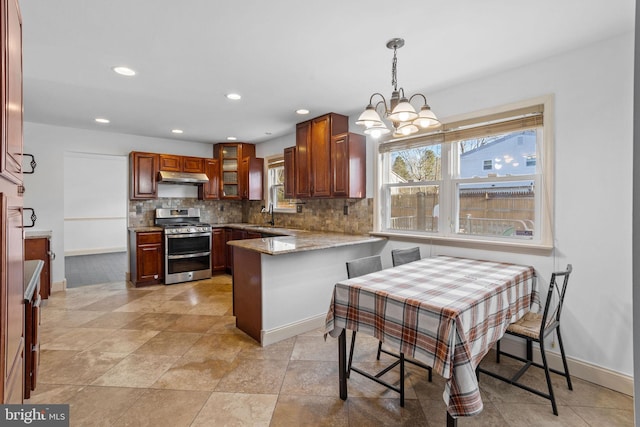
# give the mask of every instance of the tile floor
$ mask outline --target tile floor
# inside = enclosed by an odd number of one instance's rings
[[[236,328],[232,314],[230,276],[219,276],[203,281],[135,289],[122,282],[79,287],[52,295],[42,312],[40,373],[37,388],[28,403],[69,403],[71,426],[396,426],[445,426],[445,406],[442,399],[443,379],[436,375],[429,384],[425,370],[409,367],[406,381],[407,397],[404,409],[400,407],[398,395],[356,374],[349,381],[349,399],[342,402],[338,396],[337,363],[337,341],[331,338],[324,340],[321,329],[263,348]],[[559,404],[559,417],[554,416],[548,401],[483,375],[480,385],[485,409],[477,416],[458,420],[459,426],[633,426],[633,401],[631,397],[574,378],[574,391],[568,391],[562,377],[553,378]],[[360,335],[354,359],[362,366],[374,368],[376,339]],[[534,369],[526,375],[530,383],[544,385],[544,376]],[[492,368],[506,370],[515,368],[506,362]]]

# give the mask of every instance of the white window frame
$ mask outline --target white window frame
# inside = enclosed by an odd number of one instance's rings
[[[273,203],[274,208],[274,212],[281,213],[295,213],[296,211],[295,205],[289,208],[276,207],[276,202],[275,204],[277,187],[283,186],[283,184],[279,184],[273,185],[271,181],[271,175],[270,170],[276,163],[279,167],[281,161],[284,165],[284,155],[274,155],[276,156],[271,156],[265,159],[266,171],[265,187],[266,191],[265,199],[267,202],[267,207]]]
[[[534,251],[539,250],[547,251],[553,248],[555,232],[554,227],[554,155],[554,101],[552,94],[533,99],[444,119],[443,123],[465,120],[501,113],[542,104],[544,108],[544,124],[539,130],[542,144],[536,144],[536,165],[537,171],[535,176],[522,176],[478,178],[477,182],[503,180],[508,181],[535,180],[536,229],[533,239],[518,239],[495,236],[482,236],[457,233],[454,224],[458,221],[452,221],[453,213],[458,212],[456,186],[462,181],[467,183],[473,180],[455,178],[453,172],[457,169],[454,143],[443,143],[441,153],[442,181],[438,182],[440,186],[439,201],[439,224],[437,232],[421,232],[410,230],[393,230],[388,228],[387,205],[389,198],[389,186],[383,183],[391,167],[385,159],[391,157],[380,152],[375,163],[375,176],[377,192],[374,196],[374,234],[389,237],[410,238],[414,240],[437,241],[447,244],[464,244],[487,249],[501,250],[507,247],[527,248]],[[437,182],[414,182],[409,185],[429,185]]]

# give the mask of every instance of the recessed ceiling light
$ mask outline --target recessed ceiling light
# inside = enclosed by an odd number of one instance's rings
[[[179,129],[172,129],[171,132],[175,134],[182,134],[183,132],[183,130]]]
[[[228,99],[233,100],[239,100],[241,99],[241,95],[236,93],[230,93],[226,95],[225,95]]]
[[[296,110],[296,113],[300,115],[304,115],[309,114],[309,110],[305,109],[300,109]]]
[[[112,68],[114,72],[121,75],[131,77],[129,76],[134,76],[136,75],[136,71],[127,67],[121,66],[117,66]]]
[[[231,136],[230,136],[226,138],[229,141],[236,141],[237,139],[237,137]]]
[[[95,122],[103,124],[107,124],[111,121],[105,118],[95,118]]]

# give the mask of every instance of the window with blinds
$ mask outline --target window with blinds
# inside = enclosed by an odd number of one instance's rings
[[[545,109],[549,101],[510,109],[505,109],[444,123],[438,131],[410,138],[390,140],[379,145],[381,173],[381,198],[378,224],[381,232],[435,237],[516,242],[524,244],[547,245],[551,242],[551,211],[548,185],[552,182],[552,166],[545,153],[550,152],[551,132],[545,129]]]

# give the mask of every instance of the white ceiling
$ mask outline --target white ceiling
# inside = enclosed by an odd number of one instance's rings
[[[635,2],[631,0],[408,0],[393,2],[386,0],[326,0],[314,2],[295,0],[246,0],[229,1],[197,0],[20,0],[23,22],[24,98],[25,120],[56,125],[212,143],[234,136],[241,141],[259,143],[294,131],[296,123],[306,119],[294,113],[299,107],[311,110],[308,119],[331,111],[352,116],[363,109],[374,91],[390,95],[392,51],[385,47],[387,40],[402,36],[407,44],[398,51],[398,82],[410,93],[421,91],[428,94],[446,87],[593,43],[634,29]],[[129,78],[119,76],[110,69],[119,64],[136,69],[139,75]],[[242,101],[228,101],[224,95],[232,91],[243,95]],[[109,125],[97,125],[93,118],[100,116],[110,118]],[[173,127],[185,130],[180,137],[169,132]]]

